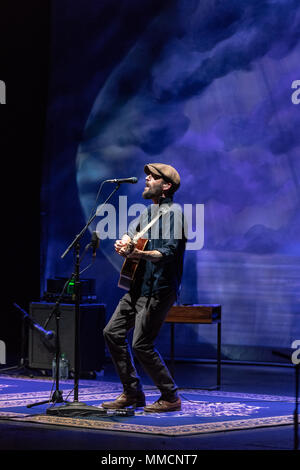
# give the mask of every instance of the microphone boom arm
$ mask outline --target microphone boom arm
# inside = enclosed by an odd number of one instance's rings
[[[97,215],[97,210],[90,218],[79,234],[78,234],[65,251],[61,256],[61,258],[64,258],[68,253],[78,242],[84,234]],[[100,209],[103,207],[112,196],[119,188],[120,186],[120,182],[118,182],[115,188],[100,207]]]

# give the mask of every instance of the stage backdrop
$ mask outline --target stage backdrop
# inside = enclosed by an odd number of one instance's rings
[[[201,250],[194,245],[186,253],[181,303],[221,303],[223,311],[223,353],[225,358],[278,361],[271,350],[291,346],[293,339],[300,339],[300,243],[299,177],[300,107],[297,103],[295,80],[300,79],[299,65],[300,43],[299,39],[300,9],[298,0],[190,0],[166,1],[142,0],[52,1],[52,37],[46,148],[42,195],[43,226],[41,260],[42,294],[48,278],[69,275],[73,269],[73,253],[61,260],[61,255],[85,223],[93,207],[100,184],[104,179],[138,176],[139,184],[122,186],[109,202],[116,208],[116,237],[118,237],[120,195],[127,204],[146,203],[141,197],[144,185],[143,165],[150,162],[165,162],[174,165],[181,174],[182,183],[175,202],[192,205],[195,237],[200,236],[202,220],[196,213],[196,204],[204,204],[204,245]],[[96,261],[82,276],[96,279],[98,300],[106,304],[108,319],[123,292],[117,286],[121,261],[113,249],[114,239],[101,240]],[[176,330],[176,357],[214,357],[216,334],[214,326],[186,326]],[[163,354],[168,354],[169,330],[165,324],[157,344]],[[104,201],[114,186],[104,184],[97,203]],[[100,220],[99,215],[89,229],[94,230]],[[82,269],[90,263],[87,255],[82,262]],[[89,240],[90,232],[82,241],[82,249]]]

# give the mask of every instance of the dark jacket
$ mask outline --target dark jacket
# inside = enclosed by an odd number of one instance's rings
[[[181,208],[178,204],[174,204],[171,198],[161,198],[159,205],[151,205],[141,215],[136,228],[129,228],[128,235],[132,237],[150,222],[157,212],[158,208],[163,205],[167,204],[170,209],[168,213],[161,216],[157,222],[142,236],[149,239],[144,251],[149,251],[156,250],[161,252],[163,256],[160,260],[155,262],[142,260],[140,261],[136,279],[132,287],[132,291],[138,295],[143,295],[148,296],[158,293],[165,289],[172,290],[178,294],[182,276],[186,239],[184,227],[184,217]]]

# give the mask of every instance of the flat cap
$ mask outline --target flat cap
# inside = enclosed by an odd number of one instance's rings
[[[180,176],[176,169],[170,165],[165,164],[161,163],[150,163],[146,165],[145,164],[144,171],[147,175],[151,173],[160,176],[167,182],[168,182],[172,183],[174,191],[175,191],[179,188],[180,184]]]

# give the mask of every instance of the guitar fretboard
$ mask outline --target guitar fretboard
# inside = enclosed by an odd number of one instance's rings
[[[170,208],[169,205],[167,208],[163,207],[160,209],[159,209],[158,213],[143,229],[134,236],[132,240],[134,244],[148,231],[161,216],[169,212]]]

